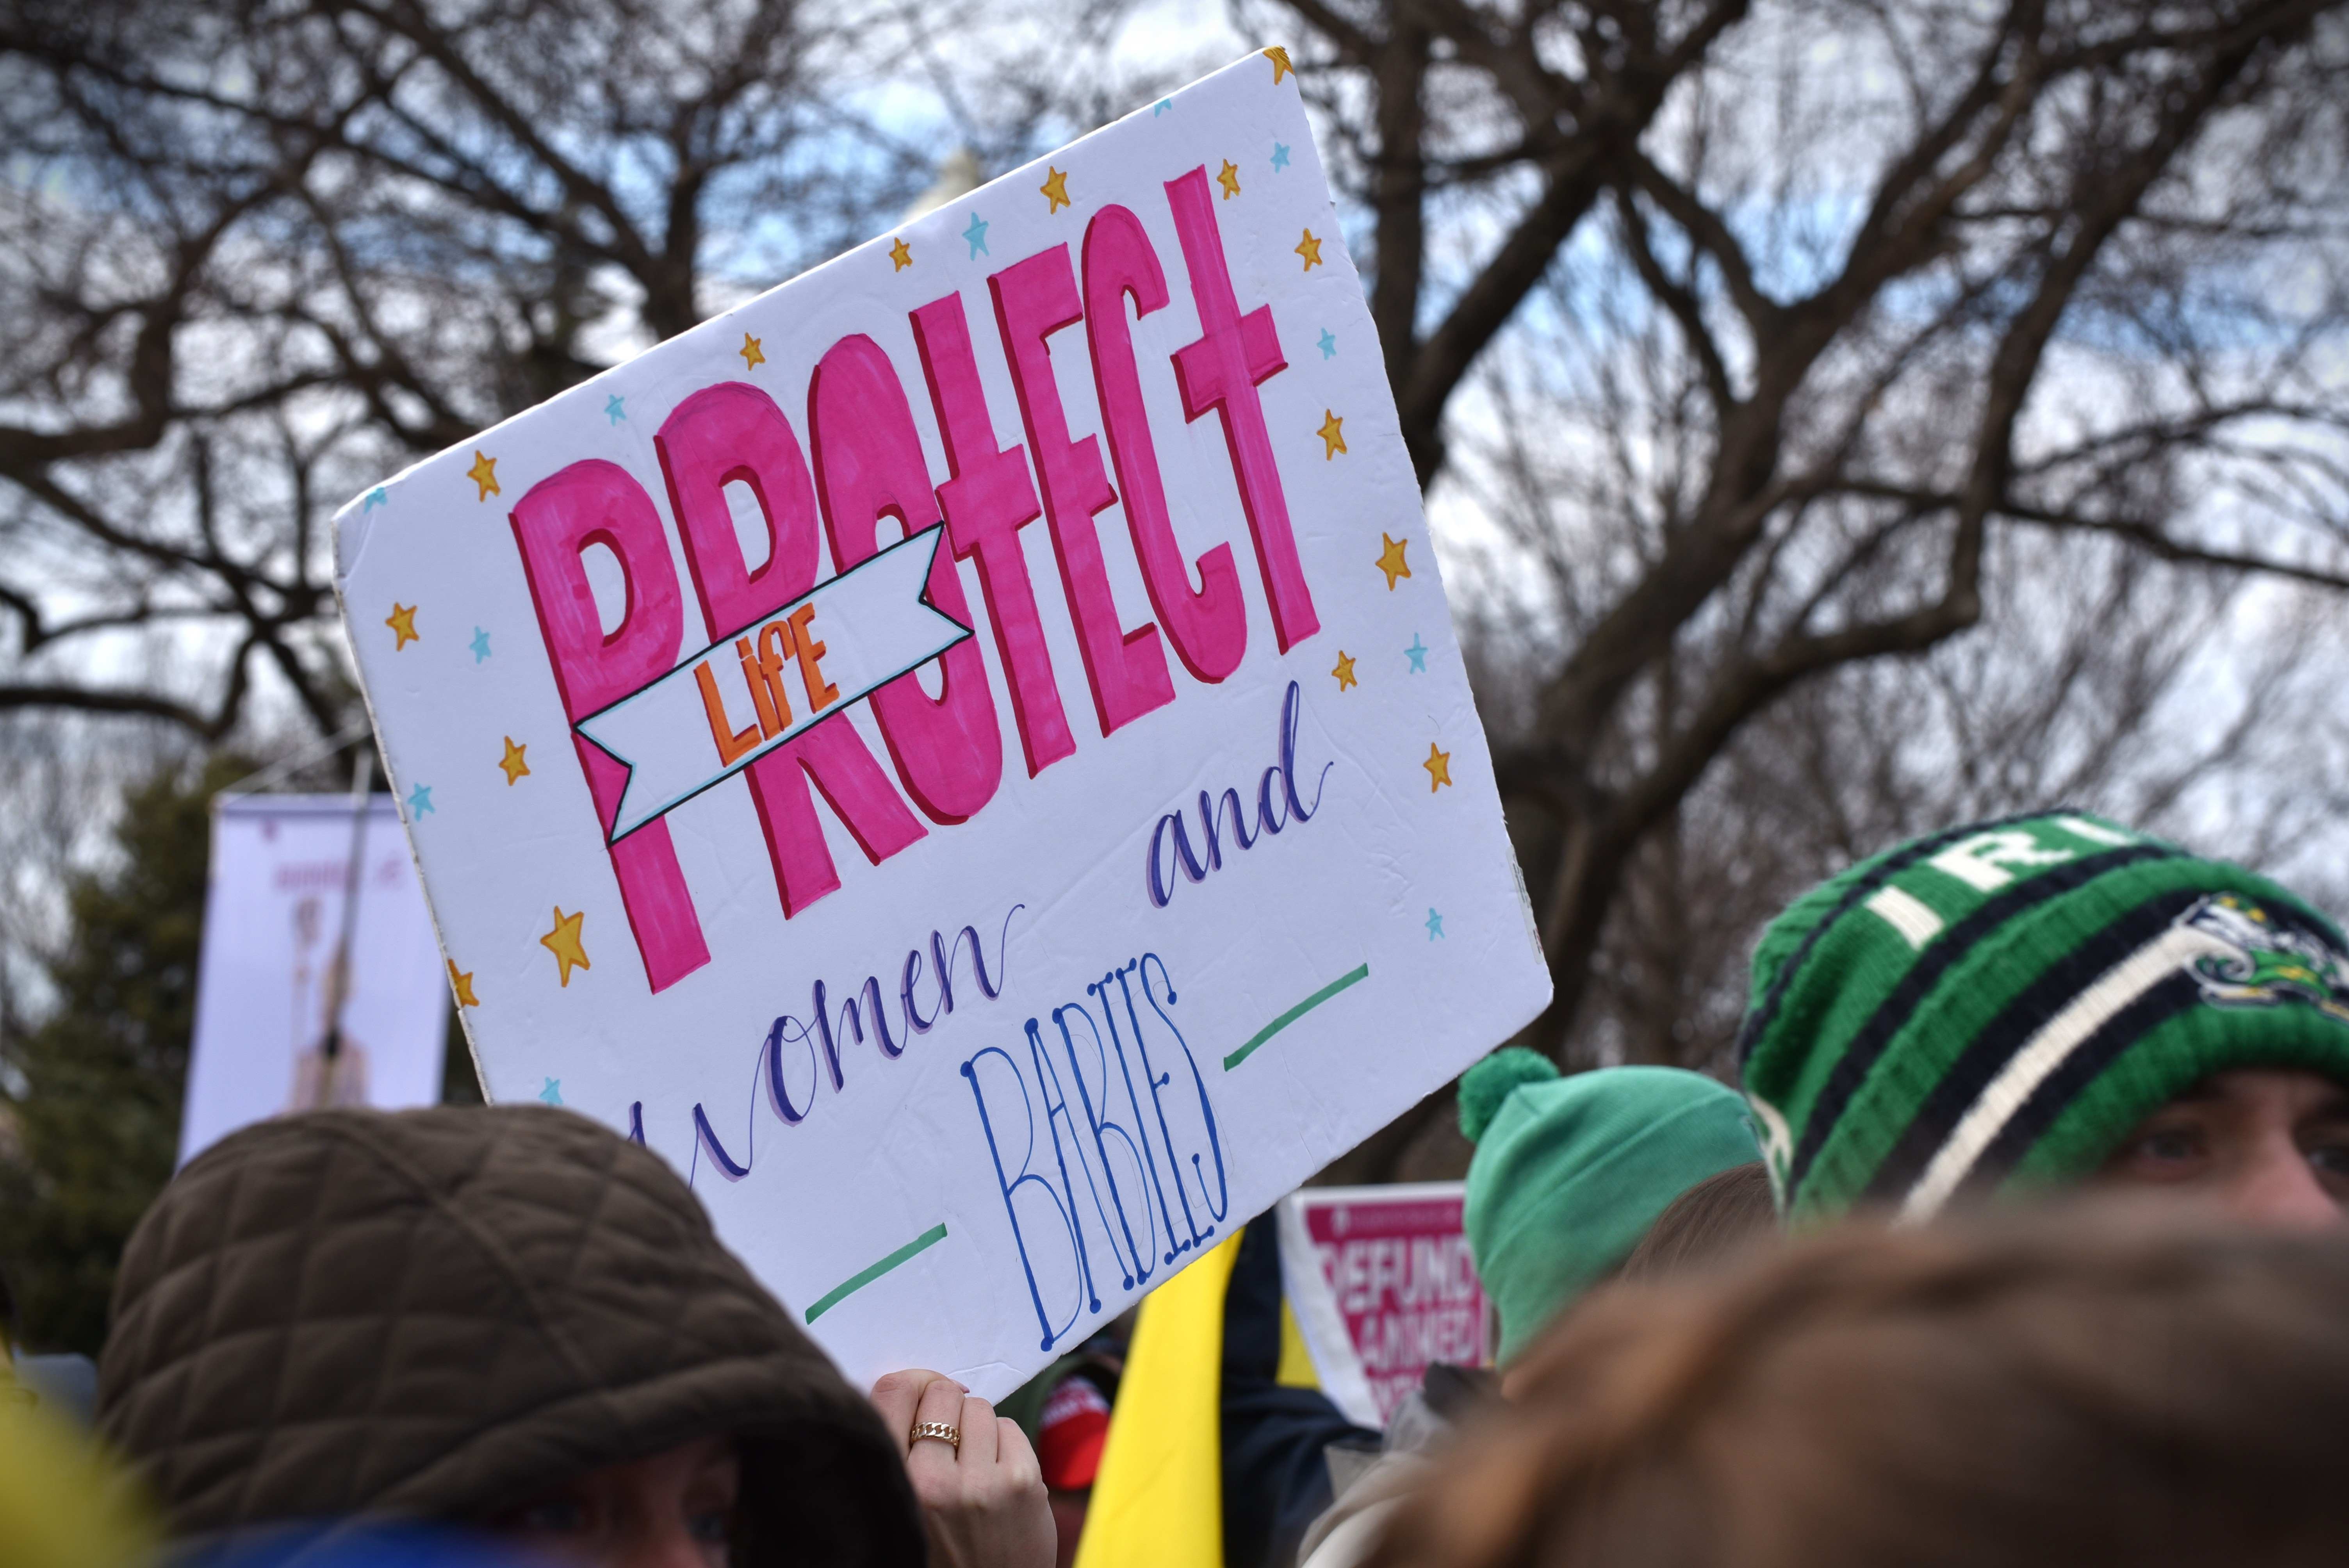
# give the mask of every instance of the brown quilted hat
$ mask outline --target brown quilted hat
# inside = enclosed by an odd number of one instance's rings
[[[577,1473],[721,1431],[742,1439],[744,1539],[736,1561],[918,1566],[922,1531],[900,1458],[875,1414],[715,1235],[698,1202],[662,1160],[576,1113],[535,1105],[385,1111],[333,1110],[268,1120],[222,1140],[176,1176],[131,1236],[119,1275],[98,1388],[100,1429],[140,1469],[179,1536],[212,1538],[273,1523],[358,1517],[472,1521]]]

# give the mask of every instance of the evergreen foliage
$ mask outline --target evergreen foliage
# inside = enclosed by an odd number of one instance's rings
[[[57,1006],[45,1022],[13,1041],[8,1057],[16,1076],[5,1108],[13,1136],[0,1145],[0,1262],[16,1295],[17,1337],[32,1348],[98,1354],[117,1262],[134,1224],[172,1171],[194,1008],[209,851],[211,794],[250,768],[241,759],[222,756],[198,770],[171,766],[129,789],[116,834],[119,859],[106,871],[84,876],[70,889],[68,938],[49,969]]]

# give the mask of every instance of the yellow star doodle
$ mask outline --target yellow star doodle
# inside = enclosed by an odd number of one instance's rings
[[[912,260],[909,244],[901,236],[895,240],[889,253],[894,272],[901,271],[911,264]]]
[[[1240,192],[1240,187],[1237,170],[1233,163],[1226,160],[1223,162],[1221,170],[1216,177],[1216,182],[1222,187],[1224,199],[1227,200]]]
[[[478,500],[486,500],[489,495],[502,493],[495,473],[495,460],[477,449],[474,464],[467,470],[467,477],[474,480],[479,488]]]
[[[522,777],[529,775],[531,771],[525,760],[526,745],[517,745],[509,735],[503,738],[504,754],[498,766],[504,771],[510,787]]]
[[[460,972],[452,960],[448,960],[448,967],[458,1005],[461,1006],[478,1006],[479,1003],[473,988],[473,972]]]
[[[1398,578],[1410,577],[1412,573],[1405,558],[1408,542],[1396,541],[1381,531],[1383,549],[1376,563],[1386,575],[1388,588],[1392,593]]]
[[[1303,258],[1303,271],[1309,271],[1315,265],[1321,263],[1320,247],[1322,242],[1307,229],[1302,232],[1302,240],[1293,251]]]
[[[764,363],[766,357],[763,354],[761,340],[745,332],[743,347],[737,352],[745,359],[747,368]]]
[[[1278,86],[1285,75],[1295,75],[1295,68],[1284,46],[1276,46],[1265,48],[1261,53],[1272,62],[1275,70],[1274,84]]]
[[[1048,165],[1048,179],[1038,188],[1048,199],[1048,214],[1071,204],[1065,187],[1066,173]]]
[[[539,939],[539,943],[556,956],[560,968],[560,985],[566,989],[572,968],[591,969],[592,965],[582,946],[581,929],[585,911],[565,916],[558,904],[554,907],[554,928]]]
[[[1449,753],[1443,751],[1432,741],[1428,758],[1421,764],[1431,775],[1431,794],[1444,786],[1453,784],[1449,770]]]
[[[1340,649],[1336,665],[1331,672],[1339,685],[1340,692],[1360,684],[1355,673],[1355,659]]]
[[[383,623],[394,631],[396,638],[395,652],[404,648],[408,642],[421,640],[414,626],[413,620],[418,606],[401,605],[396,600],[394,609]]]
[[[1316,433],[1325,441],[1325,461],[1334,459],[1335,455],[1344,453],[1348,450],[1342,433],[1342,418],[1325,407],[1325,421]]]

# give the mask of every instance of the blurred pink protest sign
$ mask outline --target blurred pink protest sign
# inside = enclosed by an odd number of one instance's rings
[[[1488,1312],[1464,1231],[1464,1186],[1459,1181],[1384,1186],[1301,1190],[1279,1206],[1284,1289],[1325,1390],[1350,1419],[1365,1426],[1382,1427],[1434,1362],[1481,1367],[1489,1357]]]

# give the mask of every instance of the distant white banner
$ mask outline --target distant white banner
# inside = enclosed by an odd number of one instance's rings
[[[374,796],[367,811],[355,814],[348,796],[273,795],[229,799],[215,811],[195,1021],[179,1155],[181,1164],[230,1131],[284,1112],[333,1106],[409,1107],[440,1100],[450,985],[391,796]],[[359,876],[346,939],[346,890],[356,851]]]
[[[972,630],[930,606],[922,597],[944,530],[940,525],[913,535],[833,578],[761,621],[694,654],[666,676],[575,723],[576,731],[631,769],[608,836],[613,843],[748,766],[755,759],[970,636]]]

